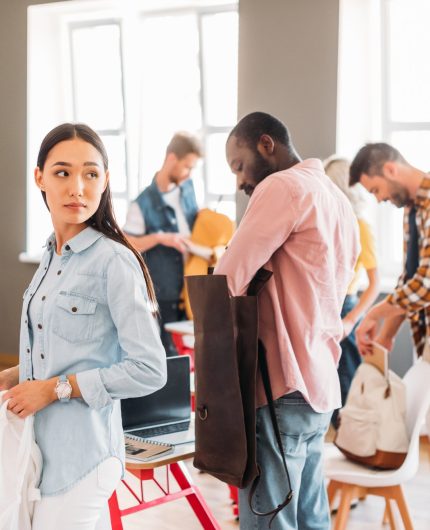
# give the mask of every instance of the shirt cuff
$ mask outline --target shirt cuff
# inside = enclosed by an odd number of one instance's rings
[[[76,378],[82,397],[89,407],[97,410],[112,404],[113,402],[102,381],[99,368],[86,371],[77,373]]]

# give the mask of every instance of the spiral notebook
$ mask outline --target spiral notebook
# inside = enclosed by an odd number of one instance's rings
[[[142,461],[149,461],[159,457],[160,455],[164,455],[173,452],[174,446],[170,444],[155,441],[143,440],[130,434],[125,434],[125,448],[127,457]]]

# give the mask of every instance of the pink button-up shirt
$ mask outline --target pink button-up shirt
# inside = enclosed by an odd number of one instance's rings
[[[340,390],[337,368],[340,355],[340,341],[342,333],[340,314],[347,288],[353,276],[353,270],[359,251],[359,240],[357,220],[347,199],[325,174],[321,162],[316,159],[308,159],[288,169],[268,176],[255,189],[242,220],[228,248],[215,269],[215,273],[227,276],[230,293],[235,296],[245,294],[248,284],[260,266],[274,272],[259,297],[259,335],[266,348],[272,389],[274,399],[293,391],[300,391],[316,412],[328,412],[341,405]],[[259,379],[257,401],[260,406],[266,402],[264,390]]]

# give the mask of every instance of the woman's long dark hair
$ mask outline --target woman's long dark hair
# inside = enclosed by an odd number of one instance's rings
[[[128,241],[116,221],[113,210],[109,181],[106,188],[102,194],[99,206],[97,210],[86,222],[87,225],[92,227],[102,233],[107,237],[123,245],[133,252],[139,263],[143,273],[147,288],[150,301],[154,312],[157,310],[157,303],[153,284],[147,267],[141,255]],[[81,123],[64,123],[54,128],[46,135],[41,144],[37,160],[37,166],[42,171],[44,167],[48,154],[52,148],[60,142],[78,138],[90,144],[97,149],[102,158],[105,172],[108,170],[108,157],[102,141],[96,132],[86,125]],[[45,203],[49,209],[46,197],[46,193],[42,190],[42,195]]]

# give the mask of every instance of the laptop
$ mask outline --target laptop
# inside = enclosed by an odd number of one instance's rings
[[[190,429],[191,417],[190,378],[190,357],[185,355],[167,357],[167,383],[163,388],[147,396],[121,400],[122,422],[125,435],[130,434],[134,437],[151,441],[176,445],[194,441],[194,429]]]

